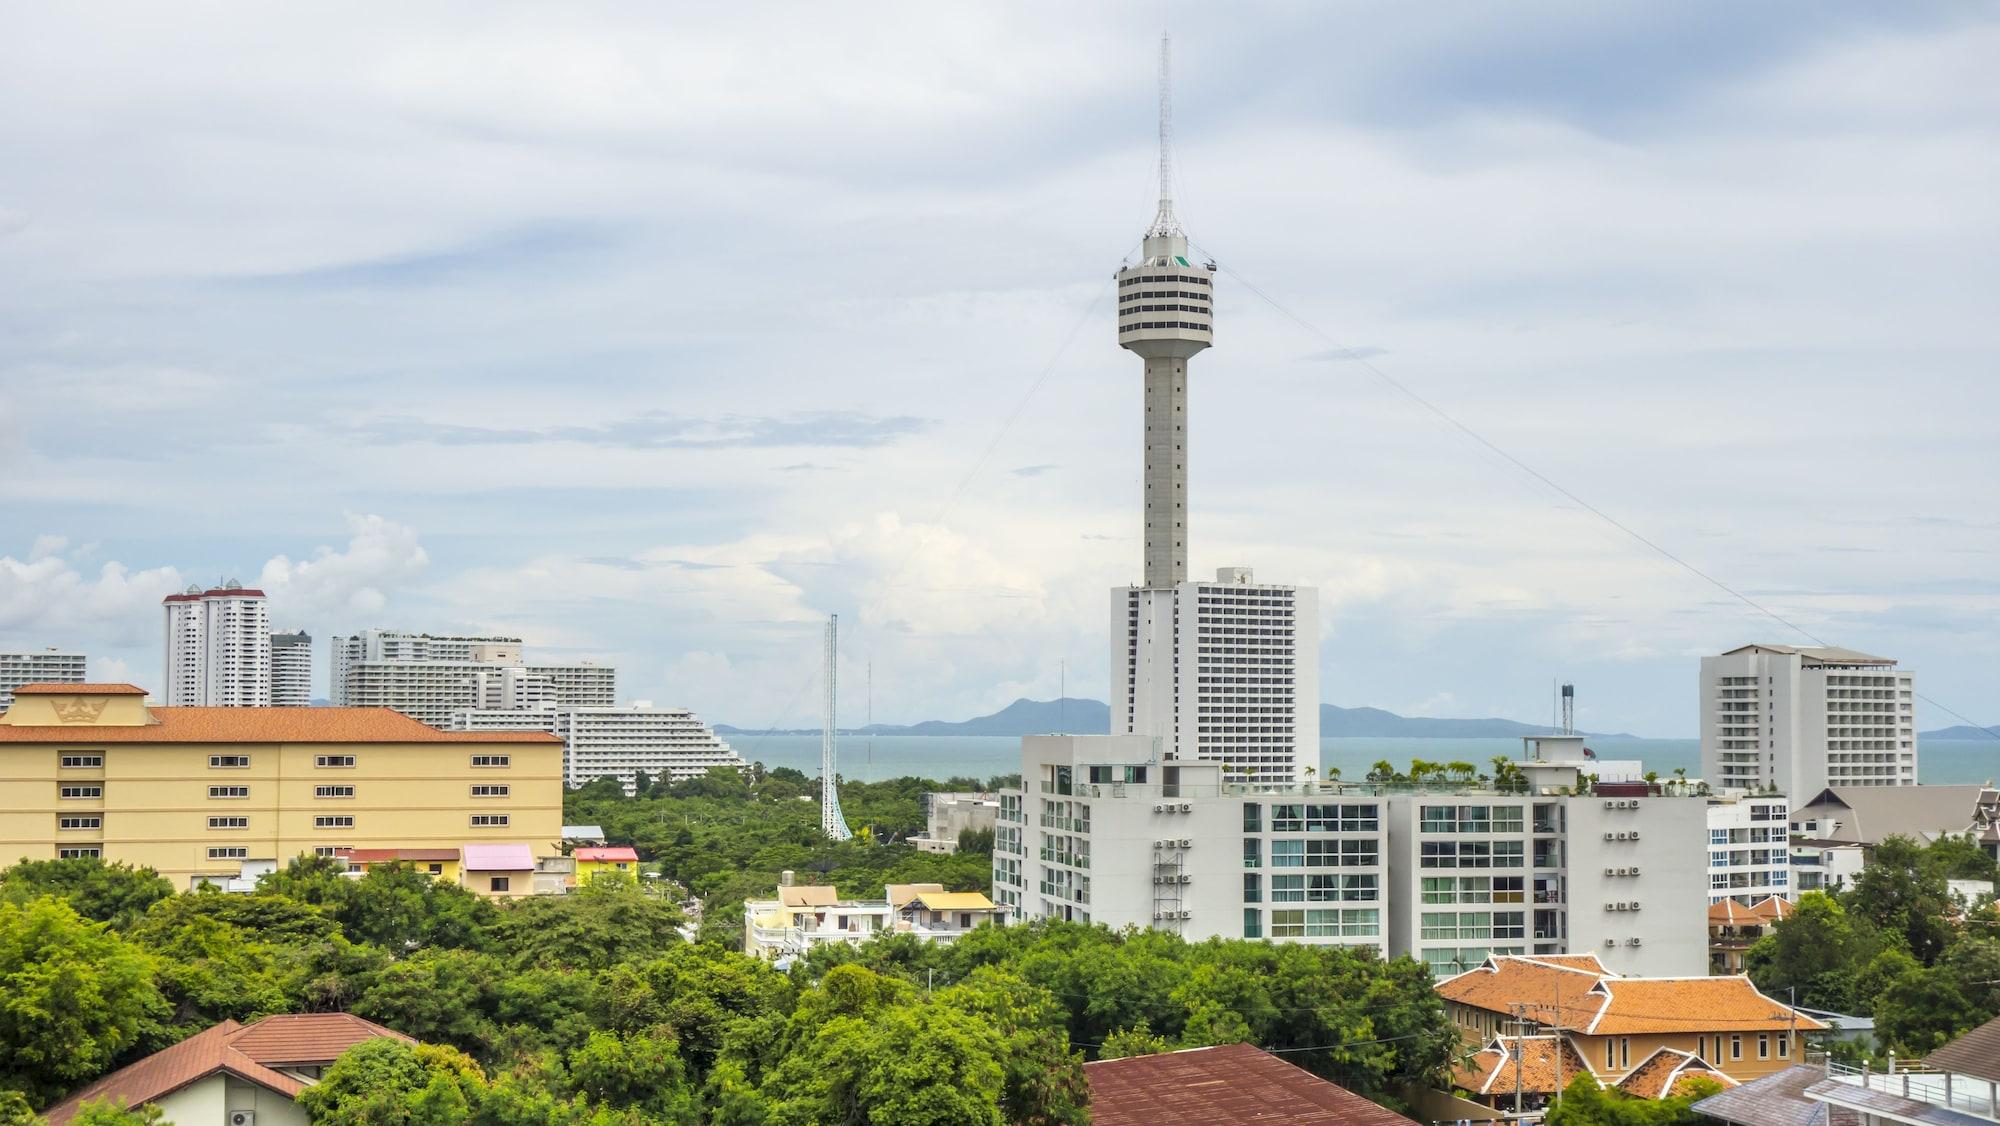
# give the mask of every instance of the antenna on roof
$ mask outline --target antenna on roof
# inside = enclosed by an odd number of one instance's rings
[[[1170,36],[1163,31],[1160,48],[1159,95],[1159,173],[1160,177],[1159,208],[1149,235],[1183,235],[1184,231],[1174,213],[1172,202],[1172,122]]]

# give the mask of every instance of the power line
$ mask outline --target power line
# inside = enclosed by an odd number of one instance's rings
[[[1342,343],[1289,309],[1202,247],[1196,247],[1230,277],[1295,325],[1326,343],[1404,397],[1469,440],[1653,552],[1758,614],[1822,647],[1833,647],[1815,634],[1703,570],[1593,504],[1486,437],[1371,362],[1366,355]],[[1999,741],[2000,733],[1977,723],[1929,696],[1914,692],[1919,700]]]

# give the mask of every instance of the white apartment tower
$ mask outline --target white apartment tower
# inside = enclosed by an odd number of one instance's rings
[[[519,637],[439,636],[372,629],[331,639],[331,677],[328,697],[335,706],[387,706],[435,727],[447,728],[457,712],[611,707],[615,702],[615,668],[586,661],[563,665],[527,664]]]
[[[40,651],[0,652],[0,711],[11,705],[15,689],[25,684],[44,683],[85,683],[86,657],[81,653],[50,648]]]
[[[195,586],[163,599],[165,618],[165,705],[170,706],[269,706],[271,702],[271,641],[266,594],[233,581],[208,590]]]
[[[279,632],[270,634],[271,673],[271,705],[285,707],[305,707],[311,705],[312,695],[311,636],[302,630],[291,632]]]
[[[1840,648],[1756,644],[1700,660],[1702,775],[1722,790],[1776,791],[1802,801],[1828,787],[1914,785],[1918,782],[1913,673],[1895,668],[1895,660]]]
[[[636,776],[642,772],[655,781],[679,781],[703,775],[712,767],[745,768],[745,761],[687,708],[656,708],[647,700],[619,707],[547,708],[536,710],[471,710],[454,713],[449,729],[459,731],[542,729],[564,739],[565,784],[573,789],[607,776],[619,777],[628,795],[636,791]]]
[[[1221,763],[1229,781],[1291,781],[1318,756],[1317,600],[1310,589],[1254,583],[1249,568],[1223,568],[1213,583],[1188,579],[1188,364],[1212,343],[1214,264],[1196,264],[1172,203],[1168,42],[1162,38],[1160,94],[1160,198],[1155,219],[1143,237],[1141,258],[1118,271],[1118,344],[1143,359],[1143,583],[1111,592],[1110,687],[1113,732],[1161,738],[1168,757]]]

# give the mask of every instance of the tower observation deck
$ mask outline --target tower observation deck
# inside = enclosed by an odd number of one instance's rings
[[[1171,588],[1187,578],[1187,370],[1189,359],[1212,343],[1214,267],[1190,262],[1188,240],[1173,210],[1171,176],[1171,112],[1168,41],[1161,42],[1160,116],[1160,193],[1158,213],[1144,237],[1140,261],[1117,272],[1119,344],[1144,360],[1144,587]]]

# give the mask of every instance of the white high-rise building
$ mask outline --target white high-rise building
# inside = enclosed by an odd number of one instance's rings
[[[1188,581],[1188,363],[1213,342],[1214,264],[1196,264],[1171,199],[1170,107],[1167,96],[1167,43],[1163,38],[1159,204],[1155,219],[1143,237],[1141,259],[1118,272],[1118,344],[1143,358],[1143,583],[1111,591],[1110,698],[1113,733],[1162,737],[1169,757],[1221,763],[1228,781],[1285,781],[1300,778],[1304,766],[1318,763],[1318,607],[1314,590],[1253,582],[1250,568],[1223,568],[1213,583]]]
[[[87,658],[81,653],[50,648],[40,651],[0,652],[0,711],[11,706],[15,689],[25,684],[42,683],[85,683]]]
[[[271,643],[266,594],[233,581],[205,591],[196,585],[163,600],[165,619],[165,704],[169,706],[269,706],[271,702]]]
[[[270,637],[271,669],[271,702],[273,706],[296,707],[310,706],[312,699],[312,664],[310,635],[301,631],[272,633]]]
[[[557,665],[525,663],[519,638],[442,636],[368,629],[354,635],[333,637],[329,699],[335,706],[379,706],[392,708],[435,727],[447,728],[456,712],[564,708],[612,707],[616,699],[616,669],[589,661]]]
[[[1918,781],[1913,673],[1895,668],[1895,660],[1840,648],[1753,644],[1700,660],[1702,774],[1720,789],[1778,792],[1803,802],[1827,787],[1916,785]]]
[[[1709,903],[1731,898],[1746,906],[1774,896],[1791,900],[1797,893],[1792,876],[1788,799],[1782,795],[1759,797],[1743,796],[1712,798],[1707,810]]]
[[[636,790],[636,774],[643,773],[655,781],[679,781],[705,774],[711,767],[745,768],[746,762],[688,709],[654,707],[649,700],[623,706],[579,708],[550,707],[537,710],[467,710],[453,714],[450,730],[471,731],[532,729],[551,732],[564,739],[566,783],[571,789],[610,775],[620,778],[628,795]]]
[[[1024,739],[1023,790],[1003,792],[994,849],[993,898],[1008,919],[1054,918],[1166,930],[1194,941],[1216,937],[1363,946],[1423,961],[1441,976],[1474,967],[1490,954],[1592,952],[1619,973],[1656,976],[1699,975],[1707,968],[1707,881],[1699,861],[1708,804],[1688,786],[1608,779],[1637,772],[1583,757],[1581,737],[1534,736],[1516,765],[1522,781],[1511,785],[1423,785],[1328,782],[1268,785],[1226,784],[1220,764],[1172,760],[1160,739],[1134,736],[1044,736]]]

